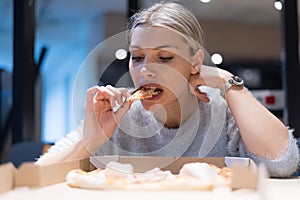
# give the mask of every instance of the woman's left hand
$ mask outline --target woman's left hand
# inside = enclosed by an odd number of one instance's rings
[[[232,76],[228,71],[215,67],[210,66],[202,65],[199,71],[199,73],[193,74],[192,73],[189,79],[189,82],[195,94],[198,98],[200,100],[205,102],[209,102],[210,101],[206,93],[202,92],[199,88],[199,86],[206,86],[222,90],[227,79]]]

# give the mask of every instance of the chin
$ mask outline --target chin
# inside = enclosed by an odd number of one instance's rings
[[[161,115],[165,115],[166,111],[163,105],[159,104],[155,103],[157,104],[146,104],[145,102],[143,103],[142,101],[142,104],[145,110],[150,111],[157,114]]]
[[[141,103],[145,110],[150,111],[151,108],[154,104],[147,103],[143,101],[141,101]]]

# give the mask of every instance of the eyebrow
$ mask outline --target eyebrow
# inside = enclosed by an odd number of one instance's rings
[[[177,46],[169,45],[160,45],[162,46],[158,46],[152,49],[157,50],[167,48],[174,48],[178,50],[179,48]],[[143,49],[140,47],[135,45],[131,45],[130,44],[129,49],[131,48],[138,49]]]

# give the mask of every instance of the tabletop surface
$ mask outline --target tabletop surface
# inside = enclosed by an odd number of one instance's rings
[[[181,200],[186,199],[190,200],[197,199],[215,199],[250,200],[276,200],[289,199],[287,200],[295,199],[300,200],[300,178],[293,178],[291,179],[263,179],[258,190],[243,189],[232,191],[225,188],[220,188],[213,191],[187,191],[189,190],[181,191],[139,191],[99,190],[90,190],[70,187],[65,182],[56,184],[49,186],[38,188],[19,187],[0,195],[0,199],[18,200],[31,199],[52,199],[50,200],[59,199],[70,199],[74,200],[81,199],[90,199],[88,200],[97,199],[132,199],[146,200],[149,199],[153,200],[157,199],[170,199],[174,200],[179,199]]]

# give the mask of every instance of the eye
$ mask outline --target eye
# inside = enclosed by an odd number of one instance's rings
[[[132,56],[131,59],[135,62],[141,62],[144,58],[141,56]]]
[[[161,62],[168,62],[173,59],[173,56],[160,56],[159,59]]]

